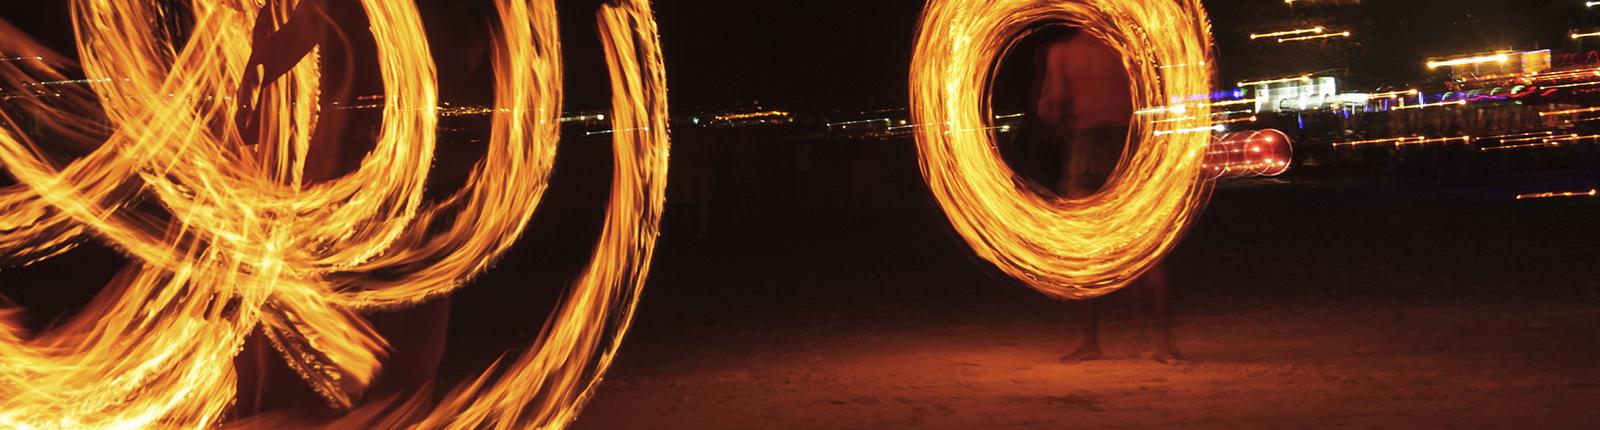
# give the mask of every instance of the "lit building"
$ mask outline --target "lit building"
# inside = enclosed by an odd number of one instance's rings
[[[1342,94],[1338,92],[1338,80],[1333,77],[1307,77],[1247,83],[1256,100],[1256,112],[1267,113],[1294,112],[1328,109],[1357,109],[1364,108],[1370,98],[1366,93],[1348,93]]]

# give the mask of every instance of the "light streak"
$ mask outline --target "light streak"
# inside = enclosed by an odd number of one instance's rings
[[[1250,39],[1254,40],[1264,38],[1271,38],[1287,36],[1293,36],[1309,34],[1321,34],[1326,31],[1325,27],[1321,26],[1316,27],[1265,33],[1254,33],[1250,35]]]
[[[564,116],[559,119],[561,123],[584,122],[591,122],[606,121],[608,117],[604,114],[589,114],[585,115]]]
[[[1592,189],[1587,191],[1567,192],[1550,192],[1523,194],[1516,196],[1516,200],[1546,199],[1557,198],[1586,197],[1593,197],[1600,196],[1600,189]]]
[[[1495,146],[1482,147],[1478,149],[1483,152],[1502,150],[1529,149],[1560,147],[1562,143],[1575,142],[1585,140],[1600,140],[1600,135],[1589,135],[1571,134],[1560,136],[1530,134],[1529,137],[1512,138],[1498,140],[1501,145]],[[1523,142],[1535,142],[1533,143],[1521,143]]]
[[[301,181],[320,77],[316,61],[305,61],[264,92],[255,106],[266,119],[262,141],[248,147],[233,123],[240,105],[214,102],[236,94],[251,48],[249,29],[260,2],[224,7],[197,0],[192,31],[180,44],[150,26],[172,11],[138,0],[79,0],[74,6],[82,61],[90,79],[126,75],[123,85],[62,89],[71,105],[25,100],[23,112],[67,126],[83,125],[97,108],[111,121],[112,132],[97,151],[65,164],[44,158],[45,144],[0,127],[0,163],[21,183],[0,193],[0,260],[31,262],[57,254],[78,238],[93,234],[139,262],[73,320],[41,333],[25,333],[15,319],[20,309],[0,308],[0,428],[204,428],[222,425],[237,389],[233,360],[250,332],[262,328],[292,368],[336,408],[367,408],[340,425],[352,428],[562,428],[571,422],[610,363],[628,326],[649,265],[663,207],[668,146],[665,80],[657,31],[646,1],[626,0],[601,7],[599,22],[612,82],[615,158],[610,208],[592,261],[530,348],[446,395],[433,410],[417,410],[422,401],[357,405],[365,386],[380,369],[387,344],[370,330],[358,311],[405,306],[454,291],[495,262],[519,238],[548,185],[557,143],[563,81],[553,0],[497,0],[501,32],[496,44],[496,103],[487,155],[471,172],[467,185],[440,203],[424,203],[423,188],[432,160],[438,113],[434,68],[418,11],[411,1],[363,0],[378,55],[386,102],[376,145],[358,169],[336,180],[311,185]],[[54,70],[31,72],[0,63],[0,79],[10,82],[31,78],[64,79]],[[39,48],[22,35],[5,34],[0,49]],[[159,202],[166,214],[135,209],[134,201]],[[173,94],[149,99],[138,94]]]
[[[937,126],[937,124],[928,123],[926,124],[905,124],[888,127],[887,130],[906,130],[931,127]],[[956,133],[980,130],[987,130],[992,127],[985,127],[956,130],[948,130],[952,133]]]
[[[1351,32],[1347,31],[1339,33],[1333,33],[1316,35],[1285,38],[1277,39],[1277,43],[1282,43],[1328,39],[1335,38],[1347,37],[1351,36]]]
[[[1544,142],[1538,143],[1496,146],[1490,147],[1483,147],[1479,149],[1480,152],[1484,152],[1506,150],[1526,149],[1559,147],[1560,145],[1556,143]]]
[[[1249,104],[1254,104],[1258,101],[1254,99],[1243,99],[1239,100],[1212,103],[1205,105],[1208,107],[1222,107],[1242,105]]]
[[[47,87],[52,86],[75,85],[105,83],[113,82],[116,80],[109,78],[103,78],[101,79],[87,79],[65,80],[42,82],[32,82],[24,83],[24,86],[29,87]]]
[[[1368,94],[1368,100],[1389,99],[1398,98],[1408,96],[1414,96],[1419,94],[1419,91],[1415,89],[1398,91]]]
[[[1531,137],[1515,138],[1506,139],[1502,139],[1498,141],[1503,144],[1508,143],[1530,142],[1537,141],[1542,142],[1546,142],[1552,137],[1548,136],[1535,136]]]
[[[1136,111],[1136,115],[1174,114],[1184,114],[1189,112],[1191,106],[1198,108],[1209,106],[1205,104],[1187,105],[1189,104],[1177,104],[1169,106],[1160,106],[1143,109]]]
[[[1363,140],[1356,141],[1338,142],[1333,144],[1334,147],[1349,147],[1373,145],[1386,144],[1393,144],[1408,139],[1417,138],[1414,136],[1410,137],[1390,138]]]
[[[647,129],[641,129],[638,128],[634,129],[613,129],[596,131],[586,132],[585,135],[588,136],[607,135],[611,134],[638,131],[644,131]]]
[[[1541,131],[1518,133],[1507,134],[1488,136],[1478,138],[1478,140],[1502,140],[1516,138],[1523,138],[1533,136],[1550,136],[1554,134],[1554,131],[1544,130],[1546,131]]]
[[[1139,115],[1131,122],[1130,137],[1137,144],[1101,192],[1081,199],[1039,195],[1002,162],[989,133],[957,133],[988,127],[988,91],[996,63],[1011,45],[1042,23],[1060,23],[1081,29],[1125,58],[1134,106],[1150,106],[1177,96],[1211,93],[1209,68],[1160,69],[1158,65],[1209,62],[1212,49],[1204,10],[1196,0],[992,1],[932,0],[927,3],[919,29],[911,70],[911,112],[915,122],[931,125],[915,130],[924,179],[954,227],[979,256],[1042,293],[1062,299],[1088,299],[1116,291],[1141,275],[1168,253],[1197,214],[1211,187],[1203,178],[1203,153],[1211,133],[1156,135],[1158,117]],[[1210,116],[1208,104],[1182,108],[1181,115]],[[1170,107],[1162,113],[1179,113]]]
[[[1202,117],[1192,116],[1187,116],[1183,117],[1177,117],[1158,120],[1154,121],[1154,123],[1161,124],[1179,122],[1202,121]],[[1257,112],[1250,110],[1236,110],[1234,111],[1224,111],[1211,113],[1210,117],[1224,117],[1239,114],[1253,114]],[[1252,122],[1257,118],[1253,116],[1249,118]]]
[[[1428,108],[1452,106],[1458,106],[1467,104],[1466,100],[1458,100],[1453,101],[1430,103],[1426,103],[1396,107],[1392,109],[1394,110],[1427,109]]]
[[[1172,130],[1158,130],[1153,133],[1156,136],[1164,136],[1176,134],[1207,133],[1224,131],[1224,128],[1220,125],[1206,125],[1208,126],[1187,128]]]
[[[1600,107],[1595,107],[1593,108],[1581,108],[1543,112],[1538,113],[1540,117],[1573,115],[1587,113],[1600,112]]]
[[[1250,122],[1254,122],[1259,119],[1255,116],[1250,116],[1250,117],[1230,119],[1224,120],[1216,120],[1212,121],[1212,124],[1217,125],[1222,125],[1239,123]]]
[[[1212,113],[1212,117],[1221,116],[1229,116],[1239,114],[1254,114],[1257,112],[1249,108],[1244,110],[1222,111]]]
[[[1545,86],[1544,89],[1556,89],[1569,88],[1591,86],[1600,85],[1600,80],[1595,82],[1585,82],[1569,84],[1555,85]]]
[[[1481,56],[1449,60],[1429,61],[1426,66],[1430,69],[1435,69],[1443,67],[1451,67],[1465,65],[1471,65],[1495,62],[1500,63],[1505,63],[1509,62],[1510,58],[1509,54],[1502,53],[1498,54]]]
[[[1229,101],[1210,103],[1178,104],[1166,106],[1157,106],[1139,110],[1135,112],[1138,115],[1175,114],[1184,114],[1194,110],[1207,109],[1217,107],[1225,107],[1258,103],[1255,99],[1242,99]]]
[[[836,127],[843,128],[850,128],[853,126],[882,123],[885,127],[892,125],[892,120],[888,118],[878,118],[876,119],[858,120],[833,123],[827,123],[826,126],[830,130]]]
[[[1547,142],[1551,143],[1574,142],[1582,140],[1591,140],[1600,139],[1600,135],[1577,135],[1573,135],[1558,137],[1554,137],[1544,140]]]
[[[1422,136],[1408,136],[1406,137],[1388,138],[1340,142],[1334,143],[1332,147],[1351,147],[1377,145],[1391,145],[1397,147],[1409,145],[1417,145],[1454,142],[1469,143],[1475,139],[1469,136],[1430,138]]]
[[[1395,143],[1396,147],[1411,145],[1421,145],[1441,143],[1450,143],[1454,142],[1465,143],[1469,143],[1473,141],[1473,138],[1469,136],[1461,136],[1459,137],[1423,138],[1418,138],[1414,140],[1403,140]]]
[[[1301,81],[1299,82],[1308,82],[1313,81],[1310,74],[1292,77],[1251,81],[1242,81],[1237,84],[1238,87],[1244,87],[1275,84]]]
[[[1179,117],[1163,119],[1155,121],[1154,122],[1158,124],[1181,122],[1189,122],[1200,121],[1201,117],[1189,116]]]
[[[1528,76],[1537,80],[1547,80],[1566,79],[1586,76],[1600,76],[1600,68],[1585,69],[1546,73],[1529,74]]]
[[[1207,63],[1203,61],[1188,63],[1183,64],[1167,65],[1159,66],[1159,69],[1168,69],[1190,67],[1202,67],[1207,65]]]
[[[1574,40],[1584,38],[1595,37],[1600,36],[1600,32],[1589,32],[1587,33],[1576,33],[1570,34],[1570,38]]]
[[[1600,68],[1587,68],[1582,69],[1547,72],[1510,73],[1506,74],[1468,77],[1463,78],[1464,81],[1491,81],[1516,79],[1530,84],[1535,83],[1589,77],[1600,77]]]

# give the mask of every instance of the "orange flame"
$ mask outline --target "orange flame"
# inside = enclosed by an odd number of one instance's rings
[[[421,198],[435,143],[438,99],[435,72],[417,9],[411,2],[362,0],[376,43],[386,102],[376,147],[352,174],[312,186],[301,183],[309,137],[317,119],[317,61],[305,61],[254,100],[263,117],[260,145],[246,145],[232,120],[246,101],[234,99],[250,58],[251,25],[264,2],[192,0],[194,27],[183,43],[150,27],[170,10],[137,0],[73,0],[82,68],[94,87],[17,94],[18,112],[60,130],[94,130],[95,116],[104,115],[106,132],[37,143],[21,133],[12,112],[0,119],[0,162],[21,183],[0,193],[0,258],[25,264],[58,254],[89,234],[120,249],[139,262],[71,322],[41,333],[26,333],[15,319],[21,309],[0,308],[0,428],[69,428],[214,427],[221,423],[234,400],[234,359],[246,335],[260,326],[305,380],[336,407],[351,408],[381,366],[386,343],[368,328],[358,311],[409,305],[453,291],[489,267],[520,235],[546,190],[556,148],[561,97],[560,49],[553,0],[497,0],[503,32],[496,58],[496,108],[488,155],[473,171],[466,187],[434,206]],[[628,325],[648,268],[663,206],[668,147],[665,81],[657,31],[646,1],[626,0],[599,13],[615,96],[616,172],[604,232],[588,270],[550,319],[535,347],[456,390],[428,414],[400,409],[361,415],[366,426],[445,428],[561,428],[572,420],[609,363]],[[38,54],[42,67],[0,62],[0,79],[13,83],[58,79],[65,64],[6,25],[0,51]],[[80,158],[61,158],[61,147],[90,147]],[[158,202],[159,212],[136,207],[143,202]]]
[[[1211,117],[1208,104],[1175,113],[1172,109],[1151,110],[1175,96],[1211,93],[1212,67],[1165,67],[1169,65],[1213,65],[1208,21],[1198,0],[991,0],[985,1],[931,0],[924,11],[911,71],[911,103],[914,122],[933,125],[916,131],[924,178],[956,230],[979,255],[1039,291],[1058,298],[1087,300],[1119,289],[1149,269],[1174,246],[1184,230],[1197,215],[1210,189],[1201,169],[1212,124],[1193,128],[1204,133],[1191,133],[1181,121],[1160,121],[1176,116]],[[997,61],[1020,39],[1045,24],[1077,27],[1123,55],[1136,110],[1153,114],[1135,116],[1132,125],[1132,141],[1141,143],[1127,156],[1102,192],[1082,199],[1048,198],[1030,190],[999,157],[987,118],[991,118],[988,93]]]

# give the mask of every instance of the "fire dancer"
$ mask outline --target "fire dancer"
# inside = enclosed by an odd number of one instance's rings
[[[1080,199],[1094,195],[1104,187],[1122,160],[1125,150],[1139,143],[1130,141],[1129,131],[1134,112],[1129,77],[1121,58],[1102,41],[1091,35],[1073,31],[1054,36],[1040,46],[1035,56],[1034,114],[1050,144],[1060,147],[1060,176],[1053,190],[1064,199]],[[1135,281],[1129,288],[1145,291],[1155,319],[1155,360],[1168,364],[1182,359],[1176,346],[1168,298],[1168,278],[1164,264],[1158,264],[1142,278]],[[1099,311],[1096,301],[1083,301],[1078,315],[1082,336],[1080,347],[1061,358],[1064,363],[1100,359],[1103,355],[1099,340]]]
[[[325,102],[348,101],[353,89],[354,62],[350,34],[341,33],[342,28],[366,28],[366,18],[357,1],[300,0],[284,22],[275,22],[276,8],[285,8],[288,2],[272,1],[261,11],[254,30],[253,51],[238,96],[244,106],[235,119],[242,137],[251,145],[260,139],[261,115],[255,107],[259,92],[287,74],[319,47],[322,71],[320,95]],[[442,357],[450,307],[450,298],[441,298],[407,309],[364,315],[392,347],[380,373],[366,389],[365,398],[381,398],[409,393],[432,382]],[[323,401],[287,366],[259,330],[251,336],[235,362],[239,370],[238,414],[242,419],[271,411],[329,412]],[[304,180],[308,185],[333,180],[347,173],[360,158],[353,155],[368,151],[349,137],[349,110],[322,108],[306,157]]]

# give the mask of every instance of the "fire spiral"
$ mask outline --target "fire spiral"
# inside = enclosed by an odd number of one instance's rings
[[[20,184],[0,191],[0,261],[25,264],[58,254],[86,237],[113,245],[138,262],[70,322],[36,334],[21,328],[16,307],[0,307],[0,428],[198,428],[223,426],[236,391],[235,358],[247,334],[260,327],[300,376],[336,407],[351,408],[380,368],[385,345],[357,312],[370,309],[400,307],[452,292],[486,269],[518,239],[541,199],[553,167],[562,99],[561,56],[553,0],[497,0],[496,97],[488,152],[459,191],[435,204],[423,200],[424,183],[432,163],[439,105],[434,65],[416,5],[408,1],[362,0],[376,44],[386,99],[375,148],[353,173],[314,186],[301,181],[307,146],[319,115],[317,62],[304,61],[253,101],[264,119],[258,145],[246,145],[234,120],[244,102],[235,98],[251,59],[251,23],[268,9],[262,0],[196,0],[186,3],[194,25],[182,38],[158,27],[170,3],[133,0],[74,0],[75,29],[90,90],[61,89],[15,95],[21,112],[64,136],[61,142],[36,141],[20,132],[12,113],[0,119],[0,163]],[[612,80],[615,158],[609,209],[591,263],[549,319],[534,348],[504,360],[425,411],[414,401],[348,418],[344,426],[430,428],[561,428],[572,420],[605,370],[628,326],[648,269],[663,207],[668,150],[666,88],[657,28],[646,0],[624,0],[602,7],[598,18]],[[13,83],[58,79],[65,62],[0,21],[0,51],[38,57],[49,68],[0,63],[0,78]]]
[[[918,130],[916,137],[924,178],[954,227],[978,255],[1041,292],[1058,298],[1087,299],[1110,293],[1137,278],[1169,251],[1198,213],[1210,190],[1201,169],[1212,126],[1207,103],[1169,106],[1195,94],[1209,94],[1212,81],[1209,23],[1197,0],[933,0],[928,3],[919,30],[911,72],[910,102],[915,122],[930,125]],[[1043,196],[1029,189],[1002,160],[995,146],[989,101],[990,88],[997,63],[1017,41],[1040,28],[1054,25],[1075,27],[1119,53],[1130,76],[1134,108],[1141,109],[1131,125],[1130,140],[1139,144],[1124,157],[1102,192],[1080,199]]]

